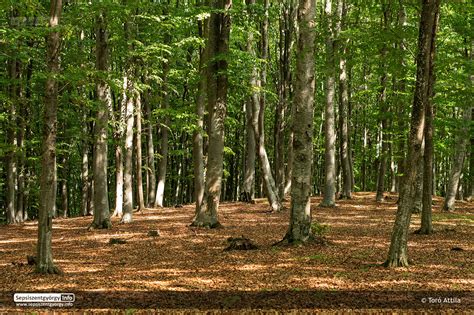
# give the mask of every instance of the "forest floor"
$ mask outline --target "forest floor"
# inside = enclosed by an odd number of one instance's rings
[[[219,217],[223,227],[211,230],[189,227],[194,211],[193,204],[179,208],[147,209],[134,215],[134,222],[120,225],[118,218],[113,218],[113,227],[109,230],[87,230],[92,217],[84,217],[54,220],[53,245],[54,260],[63,271],[64,275],[42,276],[33,273],[33,266],[26,265],[26,256],[35,254],[37,222],[28,222],[22,225],[0,226],[0,311],[15,307],[12,297],[14,292],[73,292],[77,297],[72,309],[144,309],[202,310],[209,309],[282,309],[389,308],[469,311],[473,309],[474,267],[473,249],[474,203],[457,202],[455,213],[441,213],[442,198],[435,198],[433,221],[435,233],[428,236],[412,234],[420,226],[420,215],[413,215],[408,244],[411,264],[408,268],[387,269],[381,266],[387,255],[396,209],[396,195],[390,195],[383,203],[377,204],[373,193],[357,193],[352,200],[337,201],[337,208],[322,208],[318,206],[321,198],[312,198],[312,220],[323,226],[328,245],[314,243],[290,247],[273,247],[285,234],[288,225],[289,209],[279,213],[268,213],[267,200],[259,199],[256,204],[234,203],[221,203]],[[228,237],[239,237],[243,235],[258,244],[258,250],[238,251],[225,251]],[[109,245],[110,238],[126,239],[126,244]],[[160,229],[159,237],[147,236],[149,231]]]

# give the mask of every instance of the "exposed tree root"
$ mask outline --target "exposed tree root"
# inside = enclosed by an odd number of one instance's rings
[[[211,222],[205,221],[207,222],[205,222],[197,220],[194,220],[191,224],[190,226],[192,227],[205,228],[212,229],[217,228],[221,228],[222,226],[219,221]]]
[[[387,268],[407,267],[409,266],[408,260],[405,258],[404,257],[400,258],[388,259],[388,260],[384,262],[383,266]]]
[[[413,233],[415,234],[420,235],[429,235],[434,233],[433,229],[431,229],[421,228],[417,230]]]

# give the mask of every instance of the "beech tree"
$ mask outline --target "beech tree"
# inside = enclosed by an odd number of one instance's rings
[[[312,140],[313,130],[314,93],[315,85],[314,62],[314,52],[315,30],[314,26],[315,8],[315,0],[300,0],[298,10],[298,21],[299,33],[297,45],[297,56],[295,90],[294,106],[295,110],[292,127],[294,135],[293,144],[293,175],[291,193],[291,204],[290,225],[284,239],[290,243],[307,241],[311,235],[311,206],[310,202],[311,188],[311,173],[313,150]]]
[[[209,56],[209,60],[206,83],[207,87],[207,102],[210,118],[208,157],[205,187],[203,201],[199,208],[196,208],[196,213],[191,226],[213,228],[220,226],[217,214],[220,199],[223,167],[224,135],[224,122],[226,115],[228,78],[227,77],[227,61],[224,56],[228,52],[229,46],[229,39],[231,23],[229,11],[232,5],[232,0],[212,0],[212,7],[217,10],[212,12],[209,21],[209,30],[207,48]]]
[[[42,166],[40,184],[40,204],[38,220],[38,234],[37,251],[36,272],[41,273],[57,274],[62,272],[53,262],[51,243],[52,243],[52,222],[56,199],[56,190],[57,186],[56,175],[56,147],[57,125],[58,97],[58,87],[57,76],[60,72],[60,58],[59,60],[61,35],[58,29],[62,8],[62,0],[50,0],[49,26],[51,30],[47,37],[47,55],[48,77],[46,81],[45,92],[45,100],[43,142],[41,162]]]
[[[108,39],[105,14],[102,12],[97,15],[96,30],[96,66],[99,73],[99,78],[96,89],[97,89],[98,105],[97,116],[94,133],[94,158],[93,162],[94,182],[94,219],[92,225],[93,228],[110,228],[111,224],[109,210],[108,189],[107,174],[108,159],[107,155],[108,151],[107,141],[108,135],[108,113],[111,106],[111,100],[110,91],[105,80],[104,76],[108,69]]]
[[[434,71],[430,71],[434,56],[434,50],[436,31],[436,22],[440,4],[438,0],[423,0],[419,29],[418,50],[416,62],[417,66],[415,92],[413,101],[411,123],[408,141],[408,149],[404,175],[401,182],[399,202],[397,213],[392,233],[391,242],[387,260],[384,266],[391,267],[404,267],[408,266],[408,250],[407,246],[408,236],[408,231],[411,219],[411,211],[415,200],[416,188],[416,179],[418,171],[418,163],[421,158],[421,149],[423,140],[425,120],[425,108],[431,97],[429,93],[430,89],[429,85],[433,83],[431,77]]]

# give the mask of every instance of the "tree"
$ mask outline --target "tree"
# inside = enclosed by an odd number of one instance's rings
[[[314,20],[315,12],[315,0],[299,0],[298,16],[299,36],[298,35],[295,90],[294,106],[295,110],[292,127],[294,133],[293,148],[294,155],[293,164],[293,175],[291,193],[291,203],[290,226],[284,238],[288,243],[301,242],[307,241],[311,235],[311,207],[310,202],[311,188],[313,145],[313,116],[315,80],[314,67],[314,58],[315,24]]]
[[[391,242],[387,260],[384,265],[388,267],[404,267],[408,266],[408,252],[407,245],[408,233],[411,217],[411,212],[415,197],[416,189],[415,184],[418,171],[418,163],[421,158],[425,119],[425,107],[430,98],[429,92],[430,86],[433,82],[431,78],[433,71],[430,71],[434,56],[433,50],[435,45],[436,25],[437,16],[439,9],[439,0],[423,0],[419,28],[416,80],[415,91],[412,109],[411,124],[410,131],[408,137],[408,150],[405,168],[405,173],[401,182],[399,202],[397,213],[392,233]]]
[[[199,79],[196,104],[197,128],[193,134],[193,159],[194,181],[194,194],[196,210],[196,215],[200,214],[200,208],[203,202],[205,186],[204,169],[204,150],[203,143],[204,121],[204,117],[206,98],[206,79],[207,47],[199,49]],[[207,19],[198,22],[198,32],[200,37],[205,39],[208,35],[209,31],[209,20]]]
[[[160,128],[161,142],[161,149],[160,154],[161,156],[158,167],[158,180],[157,189],[155,197],[155,207],[163,207],[167,171],[168,157],[168,135],[169,121],[168,114],[164,114],[167,116],[162,123]],[[165,61],[163,64],[163,74],[162,95],[162,99],[161,108],[165,110],[169,109],[169,100],[168,81],[169,65],[169,61]]]
[[[60,71],[60,62],[59,58],[60,50],[60,34],[57,29],[59,24],[62,7],[62,0],[50,0],[50,13],[49,26],[51,29],[47,37],[47,59],[48,75],[45,88],[45,100],[44,123],[42,156],[41,161],[42,168],[40,182],[40,204],[38,220],[38,232],[37,253],[36,272],[46,274],[57,274],[62,271],[55,265],[53,261],[51,244],[52,240],[52,220],[55,207],[57,182],[56,177],[56,146],[57,124],[58,94],[58,87],[57,76]]]
[[[265,146],[265,126],[264,128],[266,99],[265,92],[257,93],[258,89],[264,92],[267,78],[266,65],[263,65],[260,71],[260,79],[259,81],[256,67],[253,68],[251,79],[251,84],[253,91],[250,99],[252,106],[252,119],[253,133],[255,136],[255,140],[261,168],[262,177],[266,194],[272,211],[280,211],[282,207],[273,175],[271,169],[270,163]],[[262,23],[261,32],[261,40],[260,51],[262,60],[266,61],[268,57],[268,0],[264,0],[264,8],[265,12]],[[247,49],[251,55],[255,55],[255,51],[252,44],[253,40],[252,34],[248,34]]]
[[[325,15],[327,26],[326,55],[326,76],[325,93],[326,97],[325,112],[325,121],[324,125],[325,137],[325,174],[324,197],[320,205],[324,207],[335,207],[336,182],[336,153],[335,148],[336,142],[335,119],[335,73],[335,59],[334,55],[335,49],[335,41],[339,30],[334,25],[335,19],[332,10],[332,4],[331,0],[326,0],[325,9]]]
[[[378,174],[377,178],[376,201],[381,203],[383,200],[384,187],[386,170],[388,147],[388,127],[387,110],[388,112],[387,103],[387,80],[388,80],[386,59],[387,53],[387,47],[385,42],[381,50],[382,74],[380,80],[380,92],[379,96],[380,116],[380,126],[381,124],[380,140],[381,144],[380,148]],[[383,27],[384,31],[387,31],[391,13],[390,2],[389,0],[387,4],[384,0],[382,3],[383,13]]]
[[[227,77],[227,69],[228,63],[225,56],[229,49],[229,39],[231,22],[229,11],[232,4],[232,0],[212,0],[212,8],[217,9],[210,15],[209,26],[209,33],[207,45],[209,56],[207,75],[207,95],[210,120],[208,158],[205,189],[203,201],[195,216],[191,225],[193,226],[213,228],[220,226],[217,214],[220,198],[223,168],[224,134],[224,122],[226,115],[228,78]]]
[[[339,68],[340,72],[339,77],[339,114],[340,136],[340,157],[342,169],[342,184],[341,199],[352,199],[353,181],[353,176],[351,166],[352,162],[349,143],[350,139],[349,128],[349,119],[348,115],[349,109],[349,96],[347,72],[347,63],[346,59],[347,49],[347,43],[341,42],[339,46],[341,50],[341,54],[339,60]],[[342,0],[342,4],[338,5],[338,17],[341,24],[341,30],[345,29],[344,21],[347,13],[346,1]]]
[[[142,143],[141,139],[142,129],[142,112],[141,99],[140,94],[137,94],[135,101],[136,112],[135,116],[136,124],[136,132],[135,136],[136,152],[136,174],[137,196],[138,210],[142,211],[145,207],[144,200],[143,179],[142,170]]]
[[[427,95],[427,100],[425,106],[424,146],[423,163],[423,180],[422,203],[422,211],[421,226],[417,233],[420,234],[430,234],[433,232],[432,223],[432,206],[433,184],[433,167],[434,145],[433,136],[434,138],[434,107],[433,103],[435,78],[434,68],[434,64],[436,47],[434,41],[436,37],[432,36],[431,49],[430,54],[429,77],[430,81],[428,86]],[[437,11],[436,14],[433,29],[436,31],[439,19],[439,15]]]
[[[465,158],[467,153],[467,149],[469,140],[468,132],[469,128],[469,124],[471,119],[471,108],[467,108],[463,110],[463,124],[458,133],[456,137],[456,142],[453,154],[453,163],[450,174],[449,178],[449,182],[447,188],[446,196],[445,200],[443,204],[443,211],[450,211],[454,210],[455,199],[459,188],[460,180]]]
[[[133,186],[132,175],[133,169],[132,164],[133,160],[133,137],[134,115],[134,106],[136,94],[133,82],[131,78],[131,73],[129,73],[127,81],[127,94],[125,114],[126,127],[125,132],[125,144],[124,149],[125,153],[124,170],[124,183],[123,215],[121,221],[123,223],[130,223],[133,219]]]
[[[108,70],[108,38],[105,13],[101,11],[96,18],[96,67],[99,73],[99,77],[96,86],[96,90],[98,101],[97,117],[94,128],[94,157],[93,161],[94,185],[94,218],[91,227],[96,228],[111,228],[109,209],[107,172],[108,162],[108,156],[107,158],[108,148],[107,142],[108,134],[108,112],[111,105],[111,98],[109,88],[105,79],[105,75]]]

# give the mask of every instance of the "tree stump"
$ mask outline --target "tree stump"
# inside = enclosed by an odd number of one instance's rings
[[[243,236],[241,237],[236,238],[230,237],[227,239],[228,244],[229,243],[228,247],[224,249],[225,251],[236,250],[254,250],[258,249],[258,246],[254,244],[251,240]]]
[[[116,238],[112,238],[109,240],[109,244],[125,244],[128,242],[124,239]]]
[[[159,230],[152,230],[148,231],[148,232],[147,236],[152,237],[156,237],[160,236],[160,234]]]

